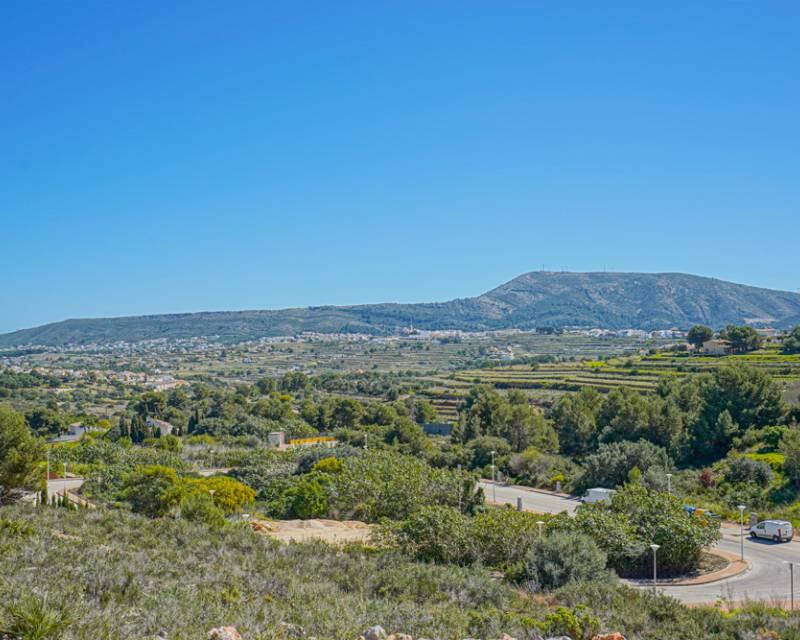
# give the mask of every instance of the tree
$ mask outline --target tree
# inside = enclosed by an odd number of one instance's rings
[[[343,429],[352,429],[359,425],[364,414],[364,409],[361,403],[354,399],[341,397],[331,399],[326,406],[326,422],[328,430]]]
[[[800,353],[800,326],[795,326],[789,333],[784,340],[782,349],[784,354],[796,354]]]
[[[694,325],[689,331],[687,335],[687,341],[695,347],[700,348],[707,341],[712,339],[714,334],[713,330],[707,326],[699,325]]]
[[[597,391],[584,386],[578,393],[568,394],[561,398],[552,410],[552,418],[557,432],[562,453],[571,456],[581,456],[591,451],[596,443],[597,420],[603,404],[603,399]]]
[[[513,390],[508,393],[507,398],[510,405],[510,411],[507,421],[499,427],[499,434],[508,441],[514,452],[520,452],[529,447],[534,446],[543,451],[554,453],[558,452],[558,436],[552,426],[537,409],[531,405],[526,394],[518,390]]]
[[[615,389],[606,396],[597,420],[597,427],[599,431],[599,441],[604,442],[617,442],[625,440],[635,441],[640,439],[646,435],[649,419],[648,402],[642,394],[630,389]]]
[[[795,487],[800,489],[800,428],[794,428],[784,432],[781,442],[780,449],[785,457],[784,462],[784,471]]]
[[[493,459],[492,452],[495,451],[494,458],[495,464],[499,467],[500,458],[506,458],[511,452],[511,448],[508,442],[503,438],[488,436],[481,436],[469,442],[467,448],[471,453],[471,467],[477,469],[483,468],[491,464]]]
[[[608,444],[601,444],[596,453],[586,457],[584,464],[584,471],[576,483],[575,489],[580,493],[591,487],[604,487],[611,488],[624,484],[628,479],[630,470],[635,467],[644,475],[651,469],[660,469],[666,472],[672,467],[672,463],[666,451],[644,440],[636,442],[623,442]]]
[[[530,591],[553,591],[573,582],[585,582],[595,580],[606,575],[607,556],[589,535],[576,532],[553,532],[535,538],[528,554],[515,573],[514,578]]]
[[[61,432],[66,430],[68,421],[66,417],[58,411],[53,409],[42,407],[37,407],[26,414],[25,419],[32,431],[36,434],[42,436],[58,436]]]
[[[5,407],[0,406],[0,504],[11,502],[17,497],[19,490],[26,489],[37,489],[40,482],[38,463],[44,458],[44,444],[40,439],[33,437],[25,423],[23,416]]]
[[[749,429],[760,428],[780,423],[786,412],[782,389],[769,375],[760,369],[739,364],[717,368],[711,376],[700,379],[700,394],[703,405],[691,429],[691,453],[694,459],[700,462],[714,461],[725,457],[731,446],[733,438],[741,435]]]
[[[495,389],[485,385],[479,385],[472,388],[466,398],[461,414],[463,440],[466,442],[481,435],[499,436],[509,421],[511,412],[511,408],[507,400],[500,395]]]
[[[743,353],[760,348],[762,341],[761,337],[751,326],[742,326],[728,325],[720,334],[720,338],[730,342],[731,351],[735,353]]]

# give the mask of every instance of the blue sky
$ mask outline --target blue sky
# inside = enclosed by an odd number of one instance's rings
[[[788,290],[800,289],[798,254],[800,210],[800,2],[414,2],[4,2],[0,8],[0,229],[0,332],[72,317],[393,301],[429,301],[477,294],[526,271],[546,269],[688,272]]]

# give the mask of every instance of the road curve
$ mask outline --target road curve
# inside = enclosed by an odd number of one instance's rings
[[[702,585],[680,586],[658,585],[659,592],[672,596],[687,604],[714,603],[718,601],[739,602],[750,600],[787,604],[790,598],[790,571],[787,562],[795,563],[795,590],[798,604],[800,608],[800,542],[780,543],[750,539],[745,530],[744,556],[751,568],[746,572],[720,581]],[[489,503],[517,505],[518,498],[522,499],[523,510],[541,513],[558,513],[565,511],[572,514],[580,503],[578,498],[537,491],[523,487],[505,485],[482,480],[480,484]],[[723,537],[716,547],[729,552],[740,554],[741,539],[738,526],[722,526]],[[647,582],[632,582],[627,583],[642,588],[652,588]]]

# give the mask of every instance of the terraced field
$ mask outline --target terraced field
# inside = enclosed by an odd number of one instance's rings
[[[768,348],[751,354],[719,357],[684,355],[667,352],[645,355],[636,355],[595,360],[568,361],[534,365],[517,365],[461,370],[439,379],[439,384],[428,392],[432,402],[444,413],[448,413],[451,405],[458,403],[458,398],[471,384],[487,384],[499,389],[522,389],[529,393],[538,404],[550,404],[564,393],[590,387],[602,392],[624,387],[646,393],[654,391],[660,380],[668,377],[678,378],[711,371],[717,367],[740,362],[763,369],[785,386],[787,401],[797,402],[800,397],[800,355],[783,355],[775,348]]]

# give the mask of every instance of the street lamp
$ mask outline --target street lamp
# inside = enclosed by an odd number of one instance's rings
[[[651,544],[650,547],[653,552],[653,590],[654,594],[657,593],[657,551],[661,546],[657,544]]]
[[[544,523],[545,525],[544,521],[540,520],[539,519],[536,523],[538,526],[538,530],[540,538],[542,534],[542,530]]]
[[[668,493],[671,494],[671,479],[673,475],[672,473],[667,473],[666,475],[667,481],[667,485]]]
[[[738,505],[738,509],[740,513],[740,556],[742,561],[744,561],[744,534],[743,530],[744,514],[746,507],[745,505]]]
[[[496,452],[497,451],[493,450],[490,452],[491,456],[491,463],[492,477],[493,501],[496,505],[497,502],[496,497],[496,491],[495,456]]]
[[[47,504],[49,505],[50,501],[49,489],[50,475],[50,449],[48,446],[46,460],[47,460],[46,479],[46,484],[45,499]]]
[[[65,461],[63,464],[64,471],[63,478],[64,478],[63,483],[63,496],[65,505],[63,506],[68,506],[67,491],[67,464]]]

